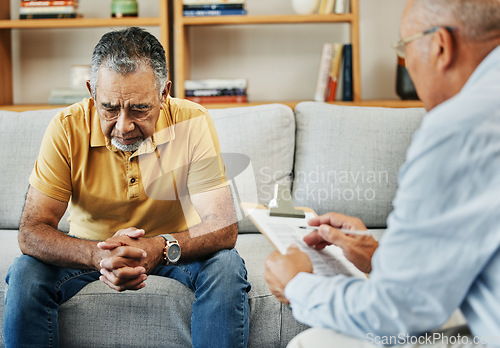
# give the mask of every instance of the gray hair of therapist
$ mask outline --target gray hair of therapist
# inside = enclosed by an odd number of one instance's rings
[[[412,11],[416,16],[416,22],[428,26],[453,26],[458,28],[460,36],[466,39],[478,41],[488,39],[500,32],[500,0],[478,0],[474,1],[466,0],[416,0],[413,5]]]

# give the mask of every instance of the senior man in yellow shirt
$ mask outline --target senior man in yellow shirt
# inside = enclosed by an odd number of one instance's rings
[[[196,298],[193,310],[191,329],[193,346],[230,347],[243,347],[247,344],[249,307],[247,293],[249,289],[244,262],[233,248],[237,237],[236,218],[215,128],[208,112],[199,105],[183,100],[171,98],[164,49],[154,36],[139,28],[129,28],[105,34],[95,48],[92,60],[91,80],[87,83],[92,98],[80,102],[57,114],[48,127],[32,174],[19,232],[19,244],[23,254],[13,264],[8,273],[4,333],[6,347],[58,346],[58,307],[91,281],[100,280],[117,291],[142,289],[149,274],[165,276],[178,280],[193,290]],[[58,223],[70,204],[70,229],[69,236],[57,230]]]

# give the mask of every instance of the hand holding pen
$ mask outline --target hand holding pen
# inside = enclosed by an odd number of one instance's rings
[[[311,247],[320,250],[330,245],[336,245],[342,249],[346,258],[352,262],[357,268],[366,273],[371,272],[371,258],[378,246],[378,242],[373,238],[360,219],[337,213],[329,213],[316,217],[308,221],[309,226],[302,226],[306,229],[314,230],[304,237],[304,242]]]

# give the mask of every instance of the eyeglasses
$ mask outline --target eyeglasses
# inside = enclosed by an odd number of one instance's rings
[[[431,28],[413,35],[405,39],[402,39],[392,44],[392,48],[395,50],[397,55],[401,58],[405,58],[406,54],[406,45],[411,42],[421,38],[427,35],[435,32],[441,28],[444,28],[450,32],[454,30],[455,29],[451,27],[441,26],[436,26]]]

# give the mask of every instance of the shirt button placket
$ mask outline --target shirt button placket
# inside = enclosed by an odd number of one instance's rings
[[[136,198],[139,196],[139,190],[138,179],[139,173],[138,162],[136,157],[130,157],[127,167],[128,169],[127,178],[128,176],[128,197],[129,199]]]

